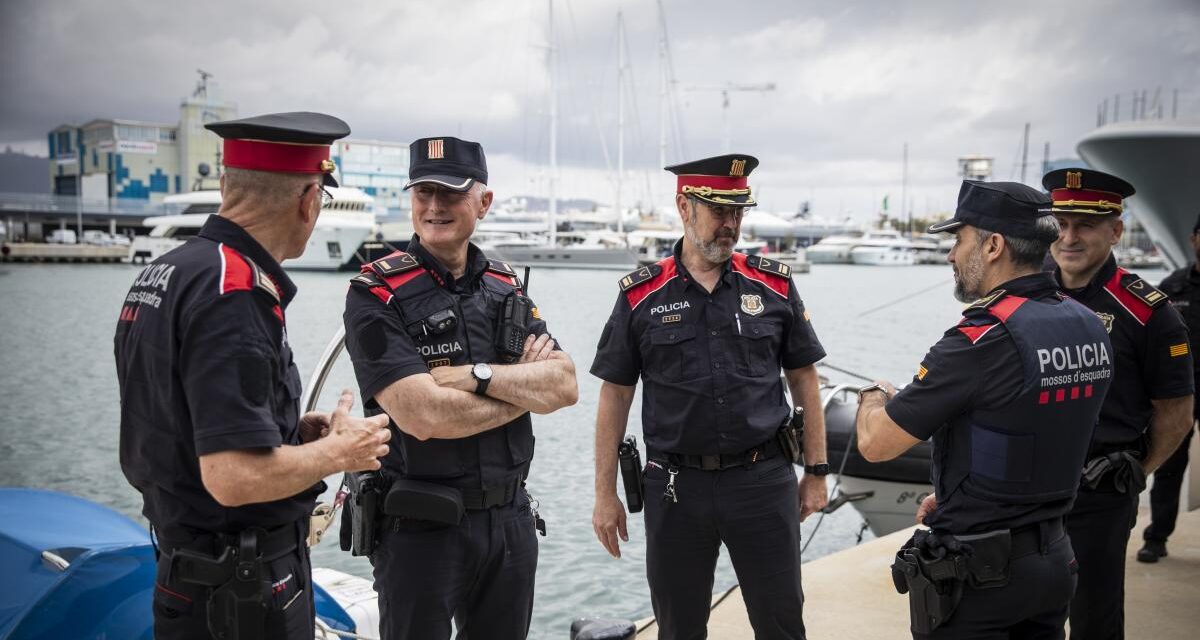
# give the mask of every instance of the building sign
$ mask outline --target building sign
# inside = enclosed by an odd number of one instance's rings
[[[121,140],[116,142],[116,152],[121,153],[148,154],[157,154],[157,143],[152,142],[134,141]]]
[[[59,165],[77,164],[77,158],[75,153],[71,152],[72,153],[60,153],[56,155],[56,160]]]

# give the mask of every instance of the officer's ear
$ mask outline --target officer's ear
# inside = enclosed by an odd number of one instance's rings
[[[1110,216],[1110,223],[1112,231],[1112,235],[1110,238],[1110,244],[1115,245],[1119,242],[1123,234],[1124,226],[1123,220],[1118,216]]]
[[[319,212],[321,197],[321,188],[320,183],[312,182],[307,185],[300,198],[298,210],[301,222],[306,225],[311,224]]]
[[[477,217],[480,221],[486,216],[489,211],[494,198],[494,192],[490,190],[485,189],[481,195],[481,209]]]
[[[676,194],[676,203],[678,212],[680,215],[682,222],[688,223],[690,214],[688,202],[688,197],[683,194]]]

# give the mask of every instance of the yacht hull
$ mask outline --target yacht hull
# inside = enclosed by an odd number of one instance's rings
[[[1200,209],[1196,206],[1200,199],[1200,123],[1183,123],[1164,121],[1143,121],[1104,126],[1084,136],[1077,145],[1078,154],[1092,167],[1118,176],[1130,182],[1138,191],[1130,200],[1132,210],[1173,269],[1190,263],[1194,256],[1189,239]]]
[[[631,249],[599,247],[561,247],[501,246],[487,250],[489,256],[503,260],[513,265],[528,266],[585,269],[607,269],[631,271],[638,266],[638,255]]]

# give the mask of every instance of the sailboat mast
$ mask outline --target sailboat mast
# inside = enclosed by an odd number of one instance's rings
[[[911,214],[908,207],[907,197],[908,181],[908,144],[906,141],[903,145],[902,193],[901,206],[902,210],[901,212],[904,217],[906,233],[910,235],[912,231],[911,224]]]
[[[623,97],[625,62],[625,36],[622,12],[618,11],[618,43],[617,110],[617,166],[615,202],[614,206],[617,218],[617,229],[618,233],[624,234],[623,221],[622,194],[622,186],[624,167],[624,149],[623,145],[624,133],[624,101]]]
[[[548,207],[549,243],[553,247],[557,242],[556,224],[557,216],[556,182],[558,173],[557,154],[557,126],[558,112],[556,78],[556,65],[557,51],[555,37],[553,10],[553,0],[548,0],[548,29],[549,33],[548,70],[549,79],[548,86],[549,108],[549,148]]]
[[[659,116],[660,137],[659,142],[659,168],[665,167],[667,163],[666,154],[667,156],[668,86],[669,74],[667,56],[667,49],[664,12],[661,0],[657,1],[659,24],[659,57],[660,77],[659,100],[660,109]],[[668,215],[665,210],[662,215]]]

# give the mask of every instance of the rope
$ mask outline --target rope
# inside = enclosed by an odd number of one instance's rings
[[[861,318],[873,313],[909,300],[914,297],[940,287],[953,281],[952,279],[938,282],[932,285],[910,293],[888,302],[859,313],[857,317]]]
[[[846,369],[824,362],[818,362],[817,365],[823,367],[845,374],[867,381],[874,381],[875,377],[868,376]]]

